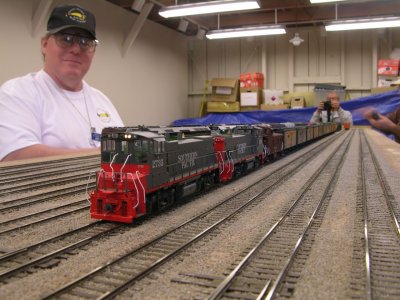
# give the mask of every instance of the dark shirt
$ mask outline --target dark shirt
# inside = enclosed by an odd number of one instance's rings
[[[400,126],[400,107],[395,110],[395,111],[388,114],[387,117],[394,123],[399,126]],[[395,141],[398,143],[400,143],[400,136],[395,135]]]

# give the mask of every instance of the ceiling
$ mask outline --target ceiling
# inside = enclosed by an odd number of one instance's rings
[[[260,9],[230,13],[221,13],[219,17],[219,29],[243,27],[246,26],[269,25],[274,24],[286,25],[286,28],[306,26],[314,26],[323,25],[325,22],[335,20],[337,11],[337,19],[345,19],[390,16],[400,16],[400,0],[352,0],[343,2],[316,4],[310,4],[310,0],[259,0],[261,7]],[[150,20],[172,29],[177,30],[181,18],[170,18],[166,19],[157,14],[161,7],[182,4],[201,2],[206,2],[206,0],[189,1],[185,0],[148,0],[146,2],[155,3],[148,17]],[[184,34],[188,36],[196,36],[199,26],[206,30],[218,29],[218,14],[211,14],[209,15],[184,17],[189,21],[189,26]],[[140,14],[131,9],[134,0],[106,0],[109,2],[128,10],[134,14]]]

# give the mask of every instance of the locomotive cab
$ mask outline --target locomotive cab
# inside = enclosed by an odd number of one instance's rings
[[[134,131],[125,128],[118,132],[110,131],[104,131],[102,135],[101,150],[101,170],[96,173],[96,190],[92,192],[90,197],[91,201],[91,217],[106,220],[126,222],[130,222],[135,218],[146,213],[146,192],[148,177],[150,170],[149,162],[157,151],[161,150],[163,143],[154,141],[153,137],[160,137],[156,134],[148,131]]]

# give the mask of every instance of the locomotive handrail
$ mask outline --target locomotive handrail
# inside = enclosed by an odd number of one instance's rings
[[[128,176],[129,174],[132,178],[132,181],[134,185],[136,191],[137,199],[136,197],[137,202],[135,206],[134,205],[133,209],[136,209],[139,204],[139,198],[138,200],[139,192],[137,186],[133,177],[133,174],[131,173],[127,173]]]
[[[103,180],[103,185],[104,183],[103,189],[107,188],[106,187],[106,185],[104,171],[101,167],[97,173],[100,175],[98,176],[96,176],[96,189],[100,188],[99,187],[99,183],[100,177],[101,175],[104,179]]]
[[[262,158],[266,159],[267,155],[268,152],[267,147],[266,145],[263,145],[263,155],[264,157]]]
[[[136,171],[136,175],[141,186],[143,190],[144,201],[142,202],[146,203],[146,194],[145,189],[141,181],[139,176],[140,174],[140,173],[137,169]]]
[[[222,170],[220,172],[220,176],[224,171],[224,161],[223,157],[220,150],[219,152],[218,150],[217,155],[218,153],[221,157],[221,162],[222,160],[221,166],[222,164]]]
[[[232,151],[227,151],[228,163],[229,168],[228,170],[228,174],[231,170],[231,165],[229,163],[229,159],[232,163],[232,170],[233,172],[234,165],[234,161],[232,157],[231,152],[238,151],[236,150],[230,150]]]
[[[112,166],[113,163],[115,159],[118,154],[117,152],[113,157],[110,163],[110,167],[112,171],[112,178],[114,182],[114,170]]]
[[[129,154],[126,158],[124,162],[122,167],[121,167],[120,171],[121,183],[123,179],[122,178],[122,171],[125,166],[127,162],[127,161],[132,154]]]

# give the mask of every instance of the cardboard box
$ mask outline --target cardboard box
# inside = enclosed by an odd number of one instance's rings
[[[382,59],[378,61],[378,75],[397,76],[399,75],[400,60],[384,60]]]
[[[275,105],[280,105],[284,104],[282,96],[283,98],[284,91],[282,90],[273,90],[265,89],[263,90],[264,98],[264,104]]]
[[[257,106],[263,102],[262,93],[262,89],[260,88],[241,88],[240,91],[241,91],[240,96],[240,105],[243,106]]]
[[[253,111],[260,110],[260,105],[256,105],[258,106],[241,106],[240,111]]]
[[[298,97],[293,97],[291,100],[291,108],[293,109],[297,109],[304,108],[305,106],[305,101],[304,97],[300,97],[302,96]]]
[[[279,105],[277,105],[261,104],[260,107],[261,110],[284,110],[289,108],[289,105],[285,104]]]
[[[308,107],[312,107],[316,105],[314,104],[317,100],[316,98],[316,94],[313,92],[291,92],[293,93],[284,94],[282,97],[284,105],[285,104],[291,105],[291,102],[292,98],[297,97],[303,97],[305,100],[305,106]],[[319,104],[319,99],[318,102]]]
[[[210,99],[210,101],[234,102],[239,100],[239,81],[236,79],[220,78],[216,78],[211,80],[212,92]]]
[[[264,86],[264,76],[262,73],[258,73],[257,72],[253,73],[241,73],[240,76],[240,88],[261,88],[261,90]]]
[[[223,102],[219,101],[215,102],[209,102],[211,101],[207,102],[207,112],[239,112],[240,110],[240,103],[238,102]]]
[[[371,90],[371,94],[373,95],[387,92],[395,90],[399,88],[398,86],[387,86],[389,87],[384,87],[372,88]]]
[[[392,83],[398,80],[400,80],[400,77],[384,76],[378,76],[378,87],[386,87],[391,86]]]

